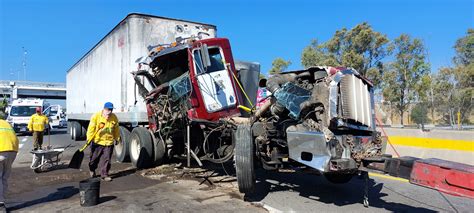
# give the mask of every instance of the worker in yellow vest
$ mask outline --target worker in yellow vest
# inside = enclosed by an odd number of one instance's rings
[[[36,114],[32,115],[28,124],[28,128],[31,133],[33,134],[34,146],[34,150],[42,149],[43,140],[43,136],[46,124],[47,126],[48,124],[48,118],[44,115],[42,114],[41,109],[42,108],[38,107],[36,109]]]
[[[114,144],[120,141],[119,122],[117,116],[112,112],[114,108],[112,102],[106,102],[103,109],[92,116],[88,127],[87,134],[87,140],[92,141],[91,146],[91,153],[89,165],[90,172],[90,176],[93,177],[96,175],[95,170],[99,168],[102,180],[106,181],[110,181],[113,179],[109,176],[109,172],[111,165],[110,161],[112,156]]]
[[[18,150],[19,146],[19,142],[14,130],[5,120],[0,119],[0,179],[1,177],[0,184],[0,208],[2,211],[6,211],[5,202],[5,194],[7,191],[7,181],[11,171],[12,164],[16,157]]]

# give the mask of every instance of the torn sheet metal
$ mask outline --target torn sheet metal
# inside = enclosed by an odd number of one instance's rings
[[[287,131],[287,138],[289,153],[289,157],[294,160],[323,172],[328,170],[329,162],[331,158],[331,154],[328,149],[326,145],[326,140],[324,135],[320,132],[309,131],[303,132]],[[305,154],[311,157],[303,157]]]

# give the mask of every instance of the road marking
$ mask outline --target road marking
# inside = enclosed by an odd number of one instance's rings
[[[409,180],[402,178],[390,176],[382,174],[374,173],[369,172],[369,176],[377,177],[393,180],[404,182],[408,183],[409,181]]]
[[[425,148],[438,149],[456,150],[461,151],[474,152],[474,141],[470,140],[452,140],[448,139],[428,138],[407,137],[399,136],[389,136],[390,142],[395,145],[399,145],[417,147]]]
[[[20,141],[25,142],[27,141],[27,138],[24,138]]]
[[[268,205],[263,202],[253,202],[253,203],[255,206],[259,206],[265,209],[270,213],[281,213],[284,212],[280,210],[275,208]]]
[[[19,148],[21,149],[24,145],[25,144],[19,144]]]

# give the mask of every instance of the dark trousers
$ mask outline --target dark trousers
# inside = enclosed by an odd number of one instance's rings
[[[113,145],[111,146],[102,146],[92,142],[91,145],[91,154],[90,158],[89,167],[90,171],[94,171],[94,173],[98,166],[99,168],[101,177],[107,177],[111,166],[111,163],[110,163],[113,151]]]
[[[34,148],[35,150],[40,149],[42,149],[43,139],[43,131],[34,131],[33,134]]]

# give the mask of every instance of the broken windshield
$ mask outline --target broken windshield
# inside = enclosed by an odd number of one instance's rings
[[[216,47],[212,48],[208,48],[209,53],[209,56],[211,64],[209,67],[204,67],[202,63],[202,58],[200,52],[201,51],[195,50],[194,52],[194,56],[196,67],[196,73],[197,75],[205,73],[209,73],[217,71],[225,70],[225,66],[223,60],[223,58],[220,52],[220,49]]]

